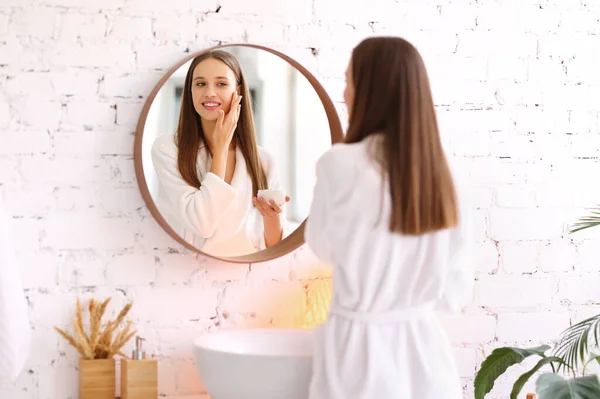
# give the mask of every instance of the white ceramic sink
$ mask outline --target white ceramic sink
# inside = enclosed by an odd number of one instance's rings
[[[211,399],[307,399],[312,369],[312,360],[314,348],[313,332],[309,330],[271,329],[253,329],[249,330],[236,330],[210,333],[194,340],[194,354],[197,371]]]

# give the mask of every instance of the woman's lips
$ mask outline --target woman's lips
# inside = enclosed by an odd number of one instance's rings
[[[202,106],[207,110],[212,111],[218,109],[218,108],[221,104],[222,103],[211,101],[206,101],[202,103]]]

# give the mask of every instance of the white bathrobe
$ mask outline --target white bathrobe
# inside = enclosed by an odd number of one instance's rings
[[[198,154],[197,170],[201,183],[200,189],[196,189],[183,180],[177,166],[177,150],[174,134],[164,134],[157,138],[152,148],[152,158],[159,182],[157,206],[161,214],[173,229],[185,240],[198,249],[215,256],[237,256],[252,253],[266,248],[262,216],[252,204],[252,183],[248,173],[242,152],[238,147],[236,151],[236,164],[231,184],[226,183],[223,179],[210,172],[211,158],[205,148],[201,147]],[[259,147],[259,153],[267,178],[269,189],[282,189],[275,168],[273,158],[263,149]],[[280,215],[284,238],[290,233],[284,209]]]
[[[10,234],[9,219],[3,207],[2,197],[0,195],[0,387],[6,376],[11,382],[15,380],[22,370],[29,354],[31,331],[29,321],[27,301],[23,289],[20,273],[15,255],[12,238]]]
[[[462,217],[459,227],[420,236],[393,234],[389,231],[390,201],[387,183],[383,192],[381,174],[368,156],[367,145],[377,139],[371,137],[359,144],[335,144],[319,161],[313,201],[305,232],[306,242],[314,253],[333,267],[333,295],[328,321],[316,328],[317,344],[309,399],[462,399],[462,390],[450,343],[434,312],[440,309],[456,311],[471,301],[474,280],[468,262],[468,221]]]

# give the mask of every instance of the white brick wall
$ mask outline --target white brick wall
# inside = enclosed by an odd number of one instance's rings
[[[189,53],[219,43],[249,42],[271,46],[297,59],[320,78],[334,100],[342,118],[346,117],[342,102],[343,75],[352,46],[369,34],[402,34],[419,47],[428,66],[445,144],[457,168],[472,179],[477,282],[475,302],[464,315],[443,318],[453,341],[467,398],[472,396],[472,378],[483,357],[500,344],[527,345],[548,342],[571,322],[598,312],[600,230],[569,237],[568,226],[591,203],[600,201],[600,187],[595,183],[600,172],[600,106],[599,7],[574,0],[479,2],[460,0],[295,1],[191,0],[0,0],[0,189],[13,216],[12,223],[34,330],[34,353],[14,386],[0,381],[0,397],[15,399],[67,399],[76,397],[76,354],[50,327],[69,324],[77,294],[84,298],[113,296],[112,313],[128,300],[135,300],[132,318],[160,359],[160,394],[171,399],[205,398],[193,365],[190,342],[199,332],[224,326],[295,326],[303,317],[307,281],[330,275],[304,248],[284,258],[262,265],[233,265],[187,254],[159,228],[145,207],[135,183],[132,158],[133,134],[144,100],[163,72]],[[489,398],[507,398],[512,383],[508,376],[499,382]]]

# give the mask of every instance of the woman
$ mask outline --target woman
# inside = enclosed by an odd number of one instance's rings
[[[245,76],[236,58],[230,53],[215,49],[193,59],[186,76],[178,127],[176,135],[166,134],[157,138],[152,148],[152,157],[159,182],[158,207],[171,227],[193,245],[205,252],[218,256],[235,256],[255,252],[278,243],[287,234],[281,217],[282,209],[273,202],[269,203],[256,196],[259,189],[282,189],[275,173],[272,157],[257,146],[249,90]]]
[[[469,241],[464,212],[460,212],[452,176],[442,149],[431,92],[423,61],[415,48],[400,38],[378,37],[364,40],[354,49],[346,74],[345,100],[349,114],[349,126],[344,143],[335,145],[318,162],[313,201],[305,232],[306,241],[316,255],[333,266],[333,296],[328,320],[317,329],[317,346],[309,399],[462,399],[462,390],[450,343],[434,313],[436,309],[458,310],[471,299],[473,278],[466,270],[465,255]]]

